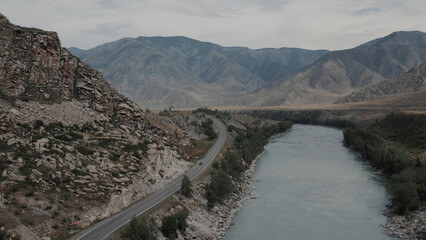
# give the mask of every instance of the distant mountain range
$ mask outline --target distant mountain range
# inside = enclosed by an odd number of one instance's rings
[[[353,91],[382,81],[386,79],[395,77],[417,66],[426,61],[426,33],[417,32],[395,32],[383,38],[380,38],[364,44],[352,49],[328,52],[314,63],[308,67],[292,75],[273,82],[266,87],[257,90],[245,96],[242,105],[263,106],[292,105],[326,103],[330,103],[341,97],[351,93]]]
[[[108,81],[122,93],[144,108],[188,107],[232,105],[247,106],[273,106],[330,103],[354,91],[402,74],[426,61],[426,33],[414,31],[412,32],[396,32],[351,49],[338,51],[311,50],[288,48],[255,50],[239,47],[224,47],[183,37],[150,37],[126,38],[87,50],[72,48],[68,49],[83,61],[102,72]]]
[[[111,84],[122,93],[143,107],[153,108],[178,107],[191,107],[234,104],[238,97],[265,86],[269,83],[293,73],[314,62],[328,51],[322,50],[313,51],[293,48],[267,49],[254,50],[240,47],[222,47],[215,44],[198,41],[184,37],[139,37],[137,38],[125,38],[115,42],[107,43],[86,51],[75,48],[68,49],[74,54],[91,66],[101,71]]]

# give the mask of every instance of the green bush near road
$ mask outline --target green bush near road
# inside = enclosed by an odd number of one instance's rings
[[[154,240],[158,239],[157,232],[157,225],[154,219],[150,218],[143,217],[141,218],[133,218],[130,223],[124,230],[121,234],[121,238],[127,240]]]
[[[185,231],[187,227],[187,223],[186,220],[188,216],[188,212],[184,210],[171,215],[167,216],[166,216],[162,219],[162,223],[161,230],[164,236],[171,240],[172,240],[178,237],[177,229],[178,230],[182,232],[186,232]]]
[[[213,129],[212,124],[213,126],[213,121],[210,119],[206,119],[201,125],[202,130],[204,134],[208,136],[210,140],[212,140],[216,138],[217,136],[216,132]]]
[[[182,195],[186,197],[190,197],[192,196],[192,192],[191,183],[187,175],[184,175],[183,180],[182,178],[181,191]]]

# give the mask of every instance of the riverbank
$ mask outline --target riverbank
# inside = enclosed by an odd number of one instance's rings
[[[229,201],[225,204],[231,207],[231,212],[225,212],[224,219],[223,219],[225,224],[222,227],[219,232],[218,238],[222,238],[225,235],[226,231],[232,224],[233,219],[236,213],[237,213],[242,209],[243,205],[246,200],[253,199],[254,194],[256,193],[255,182],[256,182],[255,175],[257,164],[261,157],[265,154],[266,150],[265,150],[257,156],[252,162],[249,167],[244,173],[243,180],[239,187],[240,192],[237,194],[238,198],[234,198],[226,199]],[[273,139],[286,133],[291,129],[287,130],[287,131],[273,135],[268,139],[268,143]]]
[[[150,214],[156,221],[157,225],[161,225],[161,221],[163,217],[184,210],[188,210],[188,215],[187,222],[188,226],[185,233],[179,232],[177,239],[220,239],[225,235],[226,231],[232,224],[233,219],[236,213],[240,211],[245,201],[251,198],[255,192],[255,171],[259,160],[265,152],[264,151],[251,162],[249,166],[244,172],[239,181],[235,182],[237,191],[231,194],[220,203],[208,210],[205,194],[206,189],[211,180],[211,175],[203,175],[192,185],[193,193],[191,198],[186,198],[178,194],[174,195],[164,204]],[[268,142],[275,137],[279,137],[282,133],[271,136],[268,140]],[[166,239],[159,231],[159,239]]]
[[[177,239],[181,240],[188,239],[220,239],[225,235],[226,231],[232,224],[233,219],[236,213],[241,210],[243,203],[254,195],[255,191],[255,178],[254,176],[258,160],[259,160],[263,153],[262,153],[251,163],[249,168],[244,173],[240,182],[237,183],[237,188],[239,192],[230,194],[227,198],[223,200],[222,204],[218,204],[208,211],[207,202],[205,198],[205,191],[206,187],[210,181],[210,176],[206,175],[200,178],[193,186],[193,194],[191,198],[185,198],[178,194],[173,195],[171,199],[154,211],[151,215],[156,221],[158,225],[161,225],[161,220],[164,216],[172,214],[183,210],[187,210],[189,214],[187,220],[188,226],[185,233],[179,232]],[[166,238],[159,232],[159,239],[166,240]]]
[[[385,213],[387,217],[387,223],[383,226],[386,230],[387,234],[391,237],[395,237],[403,239],[426,239],[426,207],[423,208],[411,213],[407,216],[396,215],[390,207]]]
[[[367,163],[382,172],[389,179],[388,188],[393,196],[392,203],[388,205],[385,214],[388,217],[387,222],[384,226],[388,235],[392,237],[398,237],[404,239],[426,239],[426,232],[425,207],[421,208],[424,204],[425,198],[423,187],[426,182],[424,177],[426,173],[426,169],[425,165],[426,161],[426,140],[425,115],[419,115],[398,113],[394,113],[368,127],[357,127],[347,128],[344,132],[345,145],[358,152]]]

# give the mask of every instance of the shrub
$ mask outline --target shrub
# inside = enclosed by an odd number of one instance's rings
[[[192,196],[192,192],[191,183],[187,175],[184,175],[183,180],[182,178],[181,191],[182,195],[186,197],[190,197]]]
[[[188,216],[188,211],[184,210],[171,215],[167,216],[166,216],[162,219],[162,223],[161,230],[165,237],[169,238],[170,239],[174,239],[178,236],[177,231],[178,230],[184,233],[187,227],[187,223],[186,220]]]
[[[84,155],[91,155],[95,152],[94,151],[90,149],[83,146],[78,146],[77,145],[76,150],[79,152]]]
[[[44,126],[44,122],[41,120],[36,120],[33,124],[33,129],[36,130],[37,130]]]
[[[212,126],[213,122],[211,119],[208,119],[201,124],[201,128],[204,134],[208,136],[210,140],[212,140],[216,138],[217,136],[216,132],[214,131]]]
[[[175,215],[177,219],[178,223],[178,229],[183,232],[185,232],[188,225],[186,220],[189,214],[188,211],[184,210],[183,211],[177,212]]]
[[[178,235],[176,230],[178,229],[178,222],[177,217],[173,215],[171,215],[164,217],[162,220],[161,231],[165,237],[172,240],[176,238]]]
[[[213,170],[211,174],[211,180],[209,184],[207,185],[206,190],[206,198],[208,202],[208,207],[211,208],[215,205],[214,204],[222,202],[223,199],[233,192],[235,188],[233,183],[229,175],[228,175],[221,169],[217,169],[219,170]]]
[[[152,218],[141,217],[143,218],[133,218],[130,223],[124,230],[121,234],[121,238],[123,239],[130,240],[138,239],[145,240],[156,240],[157,238],[157,226],[155,220]]]
[[[394,193],[394,198],[393,200],[396,208],[396,212],[399,214],[407,214],[408,212],[419,208],[420,204],[420,200],[417,191],[416,186],[411,182],[407,182],[409,183],[395,185],[397,186],[393,189]]]

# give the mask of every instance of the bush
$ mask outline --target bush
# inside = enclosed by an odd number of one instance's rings
[[[11,239],[14,240],[20,240],[21,239],[21,235],[18,234],[16,235]]]
[[[69,142],[73,141],[73,139],[67,135],[65,134],[59,134],[61,135],[57,135],[53,137],[61,141]]]
[[[187,175],[184,175],[183,180],[182,178],[181,191],[182,195],[186,197],[190,197],[192,196],[192,192],[191,183]]]
[[[78,146],[77,145],[76,150],[79,152],[84,155],[91,155],[95,152],[94,151],[90,149],[83,146]]]
[[[91,132],[95,130],[95,129],[92,125],[91,123],[86,123],[81,127],[81,131],[84,132]]]
[[[183,211],[177,212],[175,215],[177,219],[178,225],[178,230],[182,231],[180,232],[185,232],[188,225],[186,220],[189,214],[188,211],[184,210]]]
[[[171,111],[166,109],[165,109],[159,113],[159,116],[164,116],[171,117]]]
[[[36,120],[33,124],[33,129],[36,130],[37,130],[44,126],[44,122],[41,120]]]
[[[51,122],[53,123],[49,123],[45,128],[47,132],[52,132],[50,133],[57,132],[63,132],[64,128],[64,126],[62,122]]]
[[[172,215],[166,216],[162,219],[162,223],[161,230],[164,236],[170,239],[174,239],[178,236],[177,231],[178,230],[182,232],[186,232],[187,224],[186,220],[188,216],[188,212],[185,210],[183,210]]]
[[[121,238],[123,239],[130,240],[140,239],[141,240],[156,240],[157,238],[157,225],[154,219],[152,218],[140,217],[142,218],[133,218],[130,223],[124,230],[121,234]]]
[[[226,197],[235,190],[234,184],[231,179],[229,175],[225,173],[222,169],[217,169],[219,170],[213,170],[211,174],[211,180],[209,184],[207,185],[206,190],[206,198],[208,202],[208,208],[212,208],[216,203],[221,203],[224,198]]]
[[[208,119],[201,124],[201,128],[204,134],[208,136],[210,140],[212,140],[216,138],[217,136],[216,132],[214,131],[212,126],[213,122],[211,119]]]
[[[163,235],[169,239],[173,240],[173,239],[177,238],[178,235],[176,230],[178,229],[178,220],[176,216],[174,215],[170,215],[165,217],[162,219],[161,233],[162,231]]]
[[[128,152],[133,152],[133,154],[137,153],[137,151],[142,150],[140,151],[144,152],[148,151],[148,147],[146,142],[143,143],[141,142],[135,145],[131,144],[128,144],[124,145],[123,150],[123,151]]]
[[[420,199],[418,195],[416,187],[412,182],[408,182],[408,183],[396,185],[394,189],[393,190],[394,194],[394,198],[393,201],[395,205],[396,209],[397,214],[406,214],[410,211],[418,209],[420,206]]]

